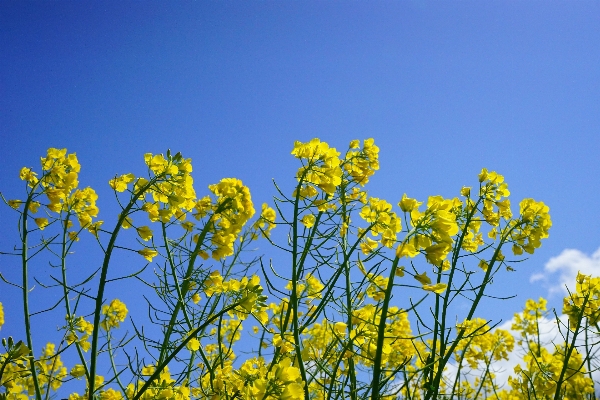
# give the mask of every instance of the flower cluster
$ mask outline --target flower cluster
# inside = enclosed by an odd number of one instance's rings
[[[549,229],[553,225],[549,214],[549,207],[542,202],[538,202],[532,199],[524,199],[520,204],[521,223],[516,225],[514,230],[510,233],[513,240],[513,250],[514,254],[519,255],[524,251],[531,254],[541,246],[541,240],[549,236]]]
[[[210,191],[218,198],[213,206],[214,214],[212,222],[215,228],[211,240],[212,245],[215,246],[212,252],[212,257],[218,260],[229,255],[233,254],[233,245],[245,224],[255,213],[249,190],[239,179],[231,178],[226,178],[217,184],[209,186]]]
[[[342,183],[342,170],[340,166],[341,162],[339,158],[340,153],[334,148],[330,148],[328,144],[315,138],[308,142],[304,143],[298,141],[294,143],[294,148],[291,154],[307,163],[297,170],[296,176],[299,182],[316,186],[330,196],[334,194],[336,189]]]
[[[371,138],[364,140],[362,149],[360,149],[360,140],[352,140],[350,144],[350,149],[346,154],[343,164],[344,170],[349,174],[353,181],[363,186],[367,184],[370,178],[379,168],[379,148],[374,143],[374,139]]]
[[[597,325],[600,320],[600,278],[582,274],[579,272],[576,278],[576,288],[575,292],[564,298],[563,313],[569,317],[570,325],[571,329],[575,329],[578,321],[583,317],[587,319],[589,324],[593,325]]]
[[[263,203],[261,212],[260,216],[253,225],[253,229],[257,232],[252,235],[254,239],[258,239],[258,232],[260,232],[263,237],[269,237],[271,230],[275,228],[276,224],[275,225],[276,213],[273,208],[269,207],[267,203]]]
[[[209,189],[215,197],[214,201],[209,195],[197,200],[193,184],[191,159],[186,159],[179,153],[172,155],[168,151],[166,157],[162,154],[145,154],[144,159],[148,168],[150,179],[135,176],[130,173],[113,178],[108,183],[117,192],[129,191],[134,198],[141,201],[141,210],[145,211],[151,222],[169,223],[175,219],[187,232],[192,232],[196,226],[196,222],[186,221],[188,212],[192,214],[197,221],[203,220],[203,225],[200,230],[205,229],[210,240],[197,243],[200,234],[194,235],[194,241],[200,246],[197,253],[205,259],[211,256],[218,260],[233,254],[233,245],[246,223],[255,213],[249,190],[239,179],[231,178],[222,179],[219,183],[209,186]],[[274,211],[264,205],[260,226],[265,236],[274,226]],[[152,240],[154,234],[149,226],[139,226],[135,228],[142,241]],[[159,253],[155,248],[147,247],[137,252],[151,262]],[[132,219],[126,215],[123,219],[123,228],[134,226]]]
[[[396,244],[397,239],[397,235],[401,230],[401,221],[392,209],[392,205],[384,200],[371,197],[368,204],[363,207],[360,213],[361,218],[370,224],[370,233],[377,238],[381,233],[381,244],[386,247],[391,248]],[[364,254],[370,254],[377,246],[379,242],[366,236],[365,239],[361,244],[361,249]]]
[[[421,203],[404,195],[399,204],[404,213],[410,213],[410,220],[414,230],[414,234],[399,246],[396,253],[398,257],[414,257],[424,250],[427,262],[439,266],[443,264],[451,250],[454,243],[454,236],[460,231],[456,218],[462,209],[462,203],[458,198],[446,199],[440,196],[429,196],[426,210],[422,212],[418,211]]]
[[[513,351],[514,345],[514,339],[510,332],[502,329],[498,329],[492,330],[486,321],[480,318],[476,318],[471,320],[466,320],[457,325],[457,330],[462,331],[463,335],[461,340],[455,351],[455,357],[457,361],[464,358],[472,369],[476,369],[482,366],[486,366],[496,361],[508,360],[509,354]]]
[[[27,399],[29,394],[34,393],[34,381],[32,377],[28,359],[29,349],[21,342],[16,344],[12,343],[12,338],[9,338],[7,352],[0,355],[0,387],[4,387],[7,398],[22,399]],[[60,388],[67,375],[67,370],[63,363],[59,354],[56,354],[56,346],[52,343],[48,343],[42,350],[42,354],[34,363],[38,384],[42,389],[42,393],[49,393],[54,392]],[[4,338],[2,343],[6,344]]]
[[[68,320],[68,324],[66,340],[69,345],[76,343],[80,346],[83,351],[85,352],[89,351],[91,345],[88,339],[92,333],[94,328],[93,324],[87,321],[82,317],[72,318]],[[82,334],[81,336],[78,334]]]
[[[108,305],[104,305],[102,311],[104,318],[100,323],[103,329],[108,331],[112,328],[119,328],[120,323],[124,321],[127,315],[128,311],[124,303],[117,299],[113,299]]]
[[[552,353],[547,349],[532,342],[529,352],[523,356],[524,366],[517,365],[514,370],[516,376],[509,377],[508,382],[512,389],[505,398],[523,400],[536,396],[538,398],[553,398],[557,389],[557,384],[565,363],[565,346],[556,345]],[[575,349],[569,358],[566,366],[568,379],[565,379],[561,399],[582,399],[594,393],[592,380],[587,373],[581,354]]]
[[[492,226],[498,226],[501,217],[508,220],[512,218],[512,213],[510,209],[510,202],[508,199],[502,200],[510,195],[507,183],[504,182],[504,177],[494,171],[489,172],[484,167],[479,175],[480,189],[480,196],[484,198],[482,213],[486,221]]]
[[[205,374],[201,379],[201,386],[212,390],[201,393],[201,398],[238,398],[252,400],[264,399],[269,400],[299,400],[304,399],[303,383],[298,367],[293,366],[289,358],[285,358],[270,370],[262,357],[256,357],[246,360],[236,371],[229,362],[219,367],[212,374]]]
[[[28,183],[30,193],[27,201],[9,200],[8,204],[17,209],[22,203],[26,203],[31,214],[37,213],[41,204],[37,198],[44,194],[48,202],[43,205],[51,213],[65,213],[74,214],[77,218],[81,227],[86,228],[93,233],[102,222],[92,223],[94,217],[97,217],[99,211],[96,203],[98,196],[92,188],[77,189],[79,184],[78,177],[81,168],[75,153],[67,154],[67,149],[61,149],[49,148],[46,157],[41,158],[42,173],[40,178],[31,168],[23,167],[20,172],[20,178]],[[40,229],[44,229],[49,223],[48,217],[38,217],[33,219]],[[76,232],[72,232],[71,236],[74,241],[77,236]]]

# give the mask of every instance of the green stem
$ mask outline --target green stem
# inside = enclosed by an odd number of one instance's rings
[[[29,206],[31,202],[35,188],[34,186],[28,196],[24,206],[24,210],[22,216],[22,240],[21,238],[22,248],[21,256],[22,260],[22,287],[24,318],[26,338],[28,347],[30,351],[29,356],[29,361],[30,369],[35,391],[35,398],[38,400],[42,399],[37,373],[35,366],[35,360],[30,318],[28,295],[29,291],[28,286],[28,232],[27,223]]]
[[[577,337],[580,332],[581,323],[584,317],[585,308],[588,302],[590,294],[588,293],[583,302],[581,306],[581,310],[578,316],[576,325],[570,345],[565,349],[565,357],[563,361],[563,365],[558,379],[556,385],[556,391],[554,396],[554,400],[559,400],[561,397],[561,388],[564,382],[564,377],[566,372],[568,368],[568,363],[571,355],[576,345],[576,341]]]
[[[392,295],[393,284],[396,271],[399,261],[399,257],[396,256],[393,261],[386,289],[385,297],[382,306],[378,331],[376,352],[374,361],[373,378],[371,386],[372,393],[371,396],[371,400],[380,400],[380,387],[382,368],[382,362],[383,350],[385,335],[386,322],[389,305]]]
[[[88,396],[89,400],[93,400],[95,389],[95,379],[98,354],[98,341],[100,326],[101,308],[102,310],[104,292],[107,279],[108,268],[117,237],[123,223],[131,210],[139,198],[146,194],[146,191],[158,180],[163,177],[164,173],[156,176],[138,191],[131,199],[129,203],[120,214],[118,221],[110,237],[108,245],[105,251],[98,288],[95,305],[91,350],[90,371],[88,379]]]

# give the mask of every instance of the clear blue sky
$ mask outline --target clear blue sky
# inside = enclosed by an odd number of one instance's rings
[[[509,319],[527,299],[548,293],[541,282],[529,284],[530,275],[542,272],[545,262],[570,247],[591,255],[600,245],[600,1],[508,1],[300,2],[296,1],[226,2],[143,2],[1,1],[0,8],[0,145],[3,157],[0,167],[0,190],[8,198],[23,197],[17,171],[24,165],[39,167],[39,158],[49,146],[76,152],[82,165],[81,184],[98,190],[100,211],[114,212],[114,200],[107,182],[115,174],[143,171],[143,152],[161,153],[170,148],[192,158],[197,192],[224,177],[237,176],[250,186],[257,206],[274,194],[271,179],[291,186],[297,165],[290,153],[294,141],[318,137],[343,150],[351,139],[374,138],[381,149],[381,169],[372,181],[370,194],[396,203],[404,192],[423,200],[430,195],[456,196],[463,185],[474,185],[482,166],[500,172],[508,181],[514,204],[526,196],[548,203],[555,224],[539,252],[511,274],[502,274],[495,283],[519,298],[490,307],[487,317]],[[14,213],[2,207],[0,244],[3,250],[11,248],[16,239]],[[6,286],[0,286],[0,303],[15,304]],[[16,268],[5,258],[0,259],[0,272],[8,274]],[[111,220],[113,214],[101,215],[101,219]],[[561,307],[560,296],[551,304]]]

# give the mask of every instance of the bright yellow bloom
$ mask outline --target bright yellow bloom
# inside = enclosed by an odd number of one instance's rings
[[[130,217],[127,216],[123,221],[122,225],[123,229],[128,229],[133,226],[133,222]]]
[[[489,265],[486,261],[482,259],[478,264],[478,267],[482,269],[483,271],[487,271],[489,267]]]
[[[290,153],[300,159],[305,159],[307,164],[298,169],[296,176],[299,182],[303,184],[308,183],[313,184],[328,194],[333,195],[337,187],[341,184],[342,178],[342,172],[340,165],[339,152],[334,148],[330,148],[328,144],[315,138],[309,142],[305,143],[297,141],[294,144],[294,150]]]
[[[419,207],[422,203],[423,202],[418,202],[417,200],[412,198],[408,198],[405,192],[402,197],[402,198],[398,204],[402,211],[405,212],[410,212]]]
[[[156,255],[157,257],[158,253],[157,251],[146,248],[136,251],[150,262],[152,262],[152,260]]]
[[[7,204],[14,209],[18,209],[23,202],[20,200],[15,199],[11,200],[9,200],[8,199]]]
[[[85,369],[83,365],[81,364],[77,364],[71,369],[70,374],[71,375],[76,378],[79,378],[85,375]]]
[[[431,279],[428,277],[426,272],[421,273],[423,274],[418,274],[414,275],[414,278],[423,285],[427,285],[431,284]]]
[[[31,168],[25,167],[23,167],[20,172],[20,179],[29,182],[33,184],[37,183],[38,179],[36,178],[37,174],[37,173],[33,172]]]
[[[40,203],[35,201],[31,201],[28,208],[31,213],[36,213],[38,210],[41,204]]]
[[[121,177],[116,177],[110,180],[109,184],[114,190],[118,192],[122,192],[126,190],[129,183],[133,181],[136,177],[132,174],[130,173],[120,176]]]
[[[438,243],[425,248],[426,256],[427,261],[434,265],[440,266],[438,265],[444,260],[451,250],[451,246],[447,243]]]
[[[308,214],[304,216],[300,221],[306,228],[310,228],[313,227],[316,219],[314,215],[312,214]]]
[[[346,334],[347,326],[347,324],[342,322],[336,322],[334,325],[334,329],[337,334],[343,336]]]
[[[406,242],[404,242],[398,246],[396,252],[396,256],[400,258],[404,257],[408,257],[412,258],[419,254],[419,250],[414,246],[414,242],[413,240]]]
[[[363,254],[367,255],[371,253],[378,247],[379,243],[379,242],[368,237],[364,237],[366,238],[361,242],[360,246],[363,253]]]
[[[100,396],[100,400],[119,400],[123,399],[123,395],[122,393],[111,388],[109,388],[109,389],[101,391]]]
[[[186,348],[192,352],[198,351],[200,347],[200,343],[198,339],[196,338],[191,338],[186,345]]]
[[[423,285],[422,288],[423,289],[427,291],[431,291],[437,294],[440,294],[444,292],[447,288],[447,284],[442,283],[438,283],[433,285],[427,284]]]
[[[124,321],[127,315],[128,311],[124,303],[117,299],[113,299],[109,305],[103,305],[102,313],[105,317],[101,323],[102,329],[108,330],[111,328],[119,328],[120,323]]]
[[[155,366],[153,365],[147,365],[142,369],[141,374],[144,376],[150,376],[154,373],[155,369]]]
[[[36,224],[40,230],[44,230],[45,228],[49,223],[47,218],[39,217],[41,218],[35,218],[34,220]]]
[[[296,382],[294,382],[287,385],[284,390],[280,397],[281,400],[299,400],[304,399],[304,389],[302,385]]]
[[[0,330],[3,325],[5,321],[4,318],[4,311],[2,303],[0,301]]]
[[[374,143],[374,139],[371,138],[364,141],[363,148],[358,151],[348,151],[344,159],[343,167],[353,181],[363,186],[367,184],[370,178],[379,168],[379,148]],[[350,144],[350,149],[358,149],[360,145],[359,140],[353,140]]]
[[[153,236],[153,233],[151,229],[147,226],[143,226],[139,228],[137,228],[137,232],[141,239],[145,241],[146,241],[150,240]]]
[[[103,223],[103,221],[97,221],[93,223],[89,225],[88,224],[87,230],[95,236],[98,237],[98,235],[100,228]]]

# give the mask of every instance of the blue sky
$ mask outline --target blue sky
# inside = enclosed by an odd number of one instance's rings
[[[351,140],[373,137],[381,149],[381,169],[372,180],[370,194],[396,203],[403,193],[424,200],[430,195],[456,196],[463,185],[475,185],[482,166],[505,175],[514,204],[528,196],[549,204],[554,225],[542,248],[512,274],[501,274],[494,284],[519,298],[487,306],[488,318],[508,320],[530,297],[544,296],[561,279],[543,266],[566,249],[579,249],[578,260],[600,275],[600,255],[591,256],[600,246],[600,159],[600,1],[558,2],[392,1],[380,2],[207,2],[41,2],[3,1],[0,5],[0,130],[3,161],[0,165],[0,190],[8,198],[23,197],[17,171],[24,165],[36,167],[48,147],[67,148],[78,155],[82,166],[81,185],[94,187],[100,194],[101,219],[110,220],[115,203],[107,182],[114,174],[143,172],[143,154],[164,152],[169,148],[192,158],[197,192],[224,177],[239,177],[250,187],[257,206],[275,194],[271,179],[291,186],[298,163],[289,154],[295,140],[306,141],[316,136],[343,150]],[[0,209],[1,250],[10,249],[17,239],[14,214],[5,207]],[[16,319],[11,290],[1,285],[0,300]],[[11,259],[0,258],[0,273],[15,273]],[[561,271],[571,271],[577,263],[568,256]],[[554,296],[549,304],[561,308],[561,296]],[[6,325],[3,336],[13,331]]]

